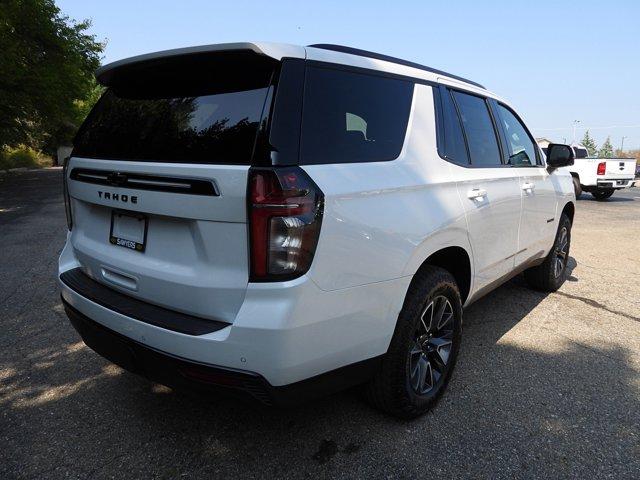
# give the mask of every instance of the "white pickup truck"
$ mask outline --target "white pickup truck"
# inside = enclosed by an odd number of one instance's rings
[[[572,174],[576,198],[580,196],[583,191],[591,193],[597,201],[607,200],[616,190],[632,187],[634,183],[636,160],[624,158],[588,158],[587,149],[580,145],[571,145],[574,152],[574,165],[562,168]]]

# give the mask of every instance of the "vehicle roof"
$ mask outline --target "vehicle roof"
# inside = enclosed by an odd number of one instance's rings
[[[116,61],[100,67],[96,72],[96,77],[101,84],[108,85],[115,71],[123,67],[152,60],[212,52],[235,51],[251,51],[257,54],[267,56],[279,61],[286,57],[300,58],[353,66],[387,72],[433,82],[451,85],[495,97],[492,93],[487,91],[482,85],[452,74],[402,59],[354,48],[330,44],[316,44],[305,47],[281,43],[261,42],[241,42],[204,45],[160,51],[131,57]]]
[[[395,57],[365,50],[340,45],[330,44],[314,44],[307,47],[312,48],[316,48],[338,52],[346,53],[358,56],[383,60],[388,62],[411,67],[452,78],[463,82],[471,84],[480,88],[485,89],[483,85],[480,84],[456,75],[451,74],[437,69]]]

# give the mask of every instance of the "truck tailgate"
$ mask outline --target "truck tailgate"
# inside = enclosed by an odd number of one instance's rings
[[[633,179],[635,175],[635,169],[636,163],[635,159],[603,159],[606,163],[606,172],[604,176],[605,179]]]

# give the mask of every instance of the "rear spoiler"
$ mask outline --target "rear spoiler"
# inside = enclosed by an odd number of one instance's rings
[[[105,86],[110,86],[118,73],[135,66],[159,60],[211,53],[233,52],[242,53],[251,53],[271,58],[279,62],[283,57],[306,58],[305,48],[293,45],[263,42],[257,43],[242,42],[240,43],[229,43],[198,46],[167,50],[132,57],[116,61],[100,67],[96,72],[96,77],[99,83]]]

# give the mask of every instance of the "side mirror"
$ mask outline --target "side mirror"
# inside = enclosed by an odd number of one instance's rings
[[[570,146],[562,144],[549,144],[547,148],[547,166],[552,169],[573,165],[574,163],[574,154],[573,150]]]

